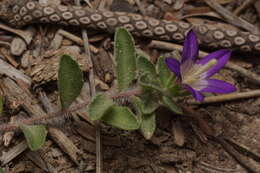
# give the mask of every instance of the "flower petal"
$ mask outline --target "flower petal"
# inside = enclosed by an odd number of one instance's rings
[[[210,77],[219,71],[227,62],[231,54],[231,51],[227,50],[218,50],[208,55],[202,59],[196,62],[196,64],[200,64],[203,65],[210,61],[210,60],[215,59],[217,60],[217,63],[207,71],[202,74],[201,77],[202,78],[208,78]]]
[[[193,96],[197,101],[202,102],[204,100],[204,96],[198,91],[194,89],[188,85],[184,85],[184,86],[188,91],[192,93]]]
[[[165,62],[170,70],[176,74],[176,76],[180,77],[180,62],[177,60],[173,58],[167,58],[166,57]]]
[[[197,38],[195,32],[194,32],[191,30],[190,30],[187,35],[184,42],[182,54],[182,58],[181,63],[185,62],[188,59],[190,59],[194,61],[195,59],[196,57],[197,59],[199,49],[198,47],[198,43]]]
[[[204,81],[207,81],[207,86],[206,86],[202,89],[199,91],[202,92],[218,93],[223,94],[230,93],[236,91],[235,85],[234,87],[233,85],[228,83],[221,80],[213,79],[208,79]]]

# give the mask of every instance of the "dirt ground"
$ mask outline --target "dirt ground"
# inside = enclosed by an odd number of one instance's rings
[[[124,131],[102,124],[103,157],[104,173],[235,173],[260,172],[260,97],[252,96],[248,98],[197,105],[198,104],[185,104],[195,112],[189,115],[176,115],[165,108],[160,108],[157,113],[157,128],[151,140],[146,140],[139,131]],[[4,112],[0,119],[0,124],[27,118],[32,114],[41,114],[45,112],[58,110],[58,96],[56,83],[58,58],[61,54],[68,53],[73,54],[80,64],[86,76],[90,66],[84,62],[83,47],[65,37],[61,41],[61,47],[53,51],[59,39],[56,33],[61,30],[59,26],[48,25],[46,26],[32,26],[35,33],[32,43],[18,56],[14,56],[9,48],[0,47],[1,58],[30,77],[33,85],[28,89],[25,85],[11,79],[3,74],[1,78],[0,87],[5,98]],[[7,172],[14,173],[30,172],[35,173],[45,172],[62,173],[76,173],[85,172],[94,173],[96,160],[95,153],[95,129],[88,121],[85,110],[79,110],[71,116],[47,122],[49,130],[47,140],[42,149],[32,152],[27,148],[23,135],[19,132],[0,132],[0,164]],[[107,8],[114,11],[119,9],[123,11],[139,13],[143,10],[147,16],[157,16],[157,18],[180,20],[183,16],[190,15],[185,21],[201,23],[210,23],[220,26],[232,25],[225,22],[213,9],[209,8],[203,1],[184,0],[145,0],[141,1],[130,0],[126,1],[112,0]],[[96,49],[94,67],[98,81],[97,87],[105,91],[111,86],[114,79],[113,50],[113,36],[95,31],[89,31],[90,44]],[[258,90],[260,84],[240,73],[229,68],[224,68],[217,77],[235,85],[239,92]],[[253,73],[259,78],[260,72],[260,56],[252,53],[233,52],[231,62]],[[151,56],[151,61],[155,62],[160,55],[168,55],[172,52],[148,47],[151,40],[136,38],[136,46]],[[240,17],[259,27],[260,13],[260,3],[253,3],[241,12]],[[231,11],[235,11],[245,1],[223,0],[216,1]],[[66,31],[80,37],[81,30],[77,28],[65,27]],[[45,109],[42,102],[43,98],[48,98],[52,110]],[[5,36],[6,32],[0,30],[0,38],[13,39],[14,35]],[[62,0],[63,4],[72,4],[71,0]],[[89,1],[93,5],[99,1]]]

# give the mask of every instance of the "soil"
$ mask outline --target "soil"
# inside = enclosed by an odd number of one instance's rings
[[[124,131],[102,124],[103,148],[103,167],[104,173],[222,173],[232,173],[260,172],[260,97],[250,98],[224,102],[189,106],[195,113],[187,115],[176,115],[165,108],[160,108],[157,113],[157,127],[154,135],[150,140],[146,140],[139,131]],[[95,149],[94,127],[87,122],[83,111],[72,116],[53,121],[49,127],[59,129],[61,134],[65,135],[73,145],[72,154],[61,146],[56,138],[49,134],[47,140],[42,149],[33,152],[28,149],[24,150],[7,163],[2,165],[6,172],[14,173],[31,172],[35,173],[46,172],[71,173],[84,172],[94,173],[96,160]],[[53,56],[41,59],[36,57],[30,59],[30,65],[23,67],[16,67],[32,78],[33,86],[30,91],[34,98],[38,98],[40,92],[45,92],[53,105],[58,105],[58,97],[56,81],[56,70],[54,57],[59,55],[63,50]],[[95,55],[97,59],[94,64],[94,68],[97,69],[96,74],[100,81],[98,88],[104,90],[111,87],[114,76],[114,67],[112,57],[113,49],[112,36],[94,32],[90,32],[90,40],[96,40],[91,43],[99,49],[99,53]],[[143,0],[141,4],[147,15],[163,18],[166,13],[179,18],[192,8],[211,10],[202,1],[162,0]],[[217,77],[234,84],[240,92],[259,89],[259,85],[238,73],[229,69],[223,69]],[[37,44],[50,45],[53,41],[55,33],[59,28],[55,26],[43,26],[40,30],[38,26],[33,26],[38,29],[36,38],[29,49],[41,55],[47,48],[43,46],[37,51]],[[13,116],[17,120],[27,118],[30,113],[21,104],[7,98],[3,114],[0,118],[0,124],[10,122]],[[232,62],[260,76],[260,66],[259,55],[249,54],[242,54],[235,52],[232,57]],[[0,155],[12,150],[25,139],[19,131],[14,133],[0,133]],[[147,48],[148,41],[136,37],[136,45],[151,56],[151,61],[155,62],[159,56],[170,52]],[[112,11],[120,7],[120,11],[126,11],[140,13],[140,9],[133,0],[123,3],[115,0],[110,5]],[[259,21],[260,17],[256,10],[258,6],[251,5],[241,13],[242,17],[254,24]],[[217,1],[231,11],[237,8],[243,1]],[[71,40],[64,39],[61,46],[76,46]],[[80,29],[65,28],[80,36]],[[80,58],[80,47],[79,52],[73,48],[71,50],[75,56]],[[82,62],[81,66],[85,72],[90,67]],[[73,3],[65,0],[61,3],[68,4]],[[14,60],[20,63],[20,55]],[[42,106],[37,99],[35,104]],[[9,139],[10,143],[6,145],[3,144]],[[207,16],[199,20],[208,20]],[[217,20],[212,21],[216,23],[222,23]],[[98,1],[91,1],[92,5]],[[198,124],[199,120],[204,125]],[[213,136],[209,135],[214,132]]]

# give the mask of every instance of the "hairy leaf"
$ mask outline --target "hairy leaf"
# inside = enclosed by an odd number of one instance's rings
[[[156,76],[156,70],[154,64],[151,63],[148,59],[141,55],[138,55],[137,66],[139,72],[141,72],[141,74],[148,73],[152,76],[156,78],[157,74]]]
[[[148,73],[146,73],[142,75],[139,80],[140,85],[144,87],[145,88],[152,89],[162,92],[163,90],[163,88],[161,86],[159,81]]]
[[[163,104],[167,107],[172,111],[176,113],[177,114],[183,114],[183,113],[182,109],[173,102],[172,99],[168,98],[170,97],[164,96],[163,95],[162,100]]]
[[[141,132],[145,138],[145,139],[149,140],[152,136],[156,128],[156,117],[155,113],[151,113],[153,114],[144,114],[142,120],[141,126],[140,128]]]
[[[136,53],[134,43],[134,41],[131,35],[126,29],[122,28],[118,28],[116,31],[115,36],[115,48],[114,55],[115,53],[116,63],[117,77],[119,90],[123,90],[127,88],[128,88],[135,78],[136,66]]]
[[[33,151],[37,150],[41,148],[45,142],[47,133],[47,131],[44,125],[20,125],[19,127],[22,131],[26,139],[28,145],[31,150]]]
[[[167,88],[171,87],[174,83],[173,82],[175,78],[175,77],[171,71],[170,71],[165,62],[165,58],[164,57],[160,57],[158,60],[157,65],[157,70],[161,83],[163,86],[163,87]]]
[[[108,124],[115,127],[125,130],[135,130],[139,128],[140,127],[140,123],[137,118],[127,107],[123,107],[114,105],[108,110],[102,118],[103,121]]]
[[[88,106],[88,112],[90,119],[94,121],[95,120],[99,120],[112,105],[114,105],[113,101],[111,99],[105,98],[107,97],[103,94],[97,94],[93,99],[89,105]]]
[[[59,66],[58,79],[58,83],[60,99],[62,107],[63,108],[68,108],[71,104],[79,95],[81,91],[83,84],[83,75],[81,70],[77,62],[72,59],[69,55],[63,55],[61,58]]]
[[[131,99],[132,102],[139,114],[150,114],[154,112],[159,106],[159,103],[155,101],[156,98],[151,94],[144,94],[140,97],[142,98],[136,96],[132,96]]]

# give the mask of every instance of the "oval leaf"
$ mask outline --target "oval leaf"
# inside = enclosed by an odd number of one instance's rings
[[[102,118],[103,121],[108,124],[115,127],[125,130],[135,130],[139,128],[140,126],[140,124],[136,116],[126,107],[116,106],[112,106],[105,114]]]
[[[164,91],[163,88],[162,89],[160,83],[157,79],[157,78],[152,77],[149,73],[146,73],[142,75],[139,80],[140,85],[144,87],[145,88],[155,89],[156,90],[162,92]]]
[[[4,171],[1,167],[0,169],[0,173],[4,173]]]
[[[153,135],[155,131],[156,127],[156,116],[153,112],[153,114],[144,114],[143,117],[140,129],[141,131],[141,132],[145,138],[145,139],[149,140]]]
[[[131,99],[132,103],[136,109],[138,114],[150,114],[156,110],[159,106],[159,103],[158,103],[154,100],[157,99],[150,94],[143,94],[141,98],[140,98],[136,96],[132,96]]]
[[[156,70],[154,64],[151,63],[148,59],[141,55],[138,55],[137,66],[138,71],[142,73],[140,74],[148,73],[154,77],[156,78]]]
[[[183,114],[183,113],[182,109],[173,102],[172,99],[168,98],[170,97],[163,96],[162,99],[163,104],[167,107],[172,111],[177,114]]]
[[[145,96],[144,94],[142,98],[143,102],[143,113],[146,114],[150,114],[154,112],[159,106],[159,100],[154,93],[147,93]]]
[[[110,99],[106,98],[106,96],[102,94],[97,94],[93,99],[89,105],[88,106],[88,113],[91,120],[96,121],[94,120],[99,120],[112,105],[114,105],[113,101]]]
[[[45,127],[46,126],[40,125],[20,125],[19,127],[22,131],[26,139],[28,145],[31,150],[33,151],[37,150],[42,147],[46,139],[47,131]]]
[[[144,106],[142,101],[139,97],[135,96],[131,96],[130,98],[133,105],[135,109],[136,114],[137,114],[141,121],[141,116],[143,112],[143,106]]]
[[[126,29],[122,28],[118,28],[116,31],[115,36],[115,49],[114,54],[116,59],[116,63],[117,77],[119,90],[122,90],[128,88],[134,79],[135,78],[136,62],[136,53],[134,43],[134,41],[131,35]]]
[[[81,70],[77,62],[72,59],[69,55],[63,55],[61,58],[59,67],[58,78],[58,84],[60,99],[62,108],[68,108],[71,104],[78,96],[80,94],[83,84],[83,75]]]
[[[174,83],[173,82],[175,78],[175,77],[171,71],[169,69],[165,63],[165,58],[163,57],[159,57],[157,64],[157,70],[161,83],[163,86],[163,87],[167,88],[171,87]]]

